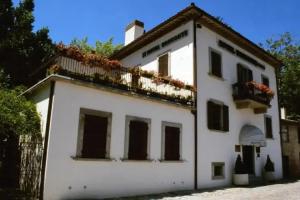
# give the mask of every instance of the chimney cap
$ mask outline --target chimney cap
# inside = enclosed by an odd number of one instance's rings
[[[135,20],[128,25],[127,26],[125,30],[127,31],[128,30],[134,26],[136,25],[140,27],[144,28],[144,23],[138,20]]]

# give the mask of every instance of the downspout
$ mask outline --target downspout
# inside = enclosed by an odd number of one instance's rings
[[[194,109],[192,112],[194,115],[194,157],[195,155],[194,162],[194,189],[197,190],[198,188],[198,139],[197,128],[198,130],[197,121],[197,94],[198,90],[197,83],[197,39],[196,35],[197,29],[197,25],[195,19],[193,19],[193,71],[194,85],[196,89],[196,90],[194,93]]]
[[[282,167],[282,178],[283,176],[283,149],[282,151],[283,145],[281,131],[282,126],[281,121],[280,99],[279,92],[279,87],[278,82],[280,85],[279,80],[278,74],[281,67],[280,65],[279,67],[275,69],[275,78],[276,84],[277,96],[278,108],[279,124],[279,128],[280,144],[281,157],[282,161],[281,163]]]
[[[50,88],[49,99],[47,115],[46,125],[45,134],[44,148],[42,160],[41,178],[40,189],[39,199],[42,200],[43,200],[44,193],[44,189],[45,173],[47,156],[48,148],[50,125],[50,123],[52,112],[53,99],[55,87],[55,81],[51,81],[50,84]]]

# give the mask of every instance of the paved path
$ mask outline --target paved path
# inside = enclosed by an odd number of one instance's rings
[[[178,194],[171,193],[169,194],[156,195],[144,197],[128,198],[124,199],[133,199],[148,200],[152,199],[173,200],[300,200],[300,180],[294,182],[273,184],[273,185],[255,187],[251,188],[244,188],[236,187],[230,188],[220,189],[209,191],[197,191],[188,193]]]

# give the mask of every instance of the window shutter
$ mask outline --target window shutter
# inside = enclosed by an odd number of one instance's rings
[[[266,131],[266,137],[268,138],[272,138],[273,137],[272,132],[272,119],[269,117],[265,117],[265,121]]]
[[[207,104],[207,123],[208,129],[214,129],[214,126],[213,119],[214,121],[213,116],[213,111],[214,103],[210,101],[208,101]]]
[[[218,77],[222,77],[221,60],[221,55],[219,53],[212,51],[211,52],[211,68],[212,68],[211,70],[212,74],[218,76]]]
[[[130,121],[129,130],[130,128],[129,137],[129,144],[128,155],[128,159],[139,160],[143,160],[147,159],[147,151],[148,129],[148,125],[146,122],[138,121]]]
[[[229,131],[229,110],[228,106],[224,105],[223,106],[223,131]]]
[[[165,129],[165,152],[164,159],[167,160],[179,160],[180,158],[180,130],[178,127],[174,127],[166,126]]]
[[[84,128],[83,142],[82,149],[82,157],[87,158],[105,158],[106,154],[106,150],[107,132],[108,119],[105,117],[96,116],[92,115],[85,115]]]
[[[243,77],[242,69],[243,71],[243,67],[239,64],[237,64],[237,70],[238,82],[241,83],[243,82],[243,78],[242,75]]]
[[[248,72],[247,81],[247,82],[250,81],[254,80],[253,79],[253,77],[252,70],[248,69],[247,72],[248,70],[247,74]]]
[[[162,76],[167,76],[169,75],[168,70],[169,54],[165,54],[165,55],[159,57],[158,61],[159,67],[159,74]]]

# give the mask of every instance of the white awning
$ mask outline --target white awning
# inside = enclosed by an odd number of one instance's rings
[[[239,141],[241,145],[253,145],[262,147],[266,146],[266,140],[264,135],[262,131],[258,128],[254,126],[250,125],[244,125],[241,130],[240,133],[239,137]]]

